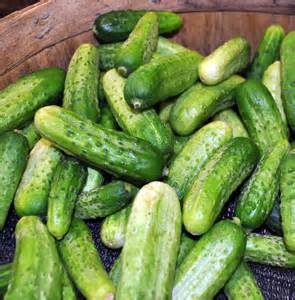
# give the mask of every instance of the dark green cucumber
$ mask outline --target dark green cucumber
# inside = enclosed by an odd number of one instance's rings
[[[25,138],[21,135],[17,133],[13,132],[8,132],[0,135],[0,230],[2,230],[6,220],[9,210],[11,204],[20,181],[26,166],[29,149],[28,148],[28,144]]]
[[[22,299],[26,300],[53,299],[61,299],[62,289],[62,282],[63,270],[56,247],[55,241],[50,235],[45,225],[41,222],[39,218],[35,216],[22,217],[16,226],[16,248],[12,270],[12,276],[4,300],[17,300]]]
[[[238,108],[243,121],[251,138],[257,145],[262,153],[266,152],[270,148],[279,141],[283,139],[288,139],[288,130],[282,119],[281,115],[277,107],[273,98],[268,90],[261,82],[250,79],[243,83],[237,88],[236,93]]]
[[[216,122],[212,122],[206,125],[194,134],[185,145],[179,154],[175,156],[174,160],[170,164],[166,182],[176,190],[180,199],[182,200],[186,193],[190,188],[194,180],[208,160],[218,148],[228,142],[232,137],[232,129],[223,122],[218,121]]]
[[[241,71],[246,68],[249,62],[250,58],[250,46],[249,42],[245,39],[241,37],[237,37],[228,41],[216,49],[200,63],[199,68],[199,75],[202,82],[207,85],[215,85],[227,79],[232,75]]]
[[[112,11],[101,15],[96,18],[93,28],[93,31],[98,39],[105,42],[115,42],[125,40],[129,35],[132,31],[138,22],[140,18],[144,16],[148,11],[140,10],[139,11],[133,10],[126,10],[122,11]],[[181,17],[172,12],[164,11],[156,11],[159,19],[159,34],[167,33],[175,31],[181,27],[182,23]]]
[[[142,66],[130,75],[127,80],[124,90],[124,95],[126,100],[130,106],[136,109],[141,110],[152,106],[158,102],[163,101],[179,94],[191,86],[198,79],[198,66],[203,57],[199,54],[189,50],[185,50],[185,51],[174,54],[153,59],[150,63]]]
[[[62,158],[62,153],[57,149],[48,141],[44,139],[39,140],[30,153],[29,160],[19,186],[18,187],[14,201],[14,205],[17,213],[19,216],[30,215],[44,215],[47,211],[47,205],[50,186],[56,169]]]
[[[57,239],[61,239],[67,232],[70,226],[76,200],[86,180],[86,170],[76,160],[69,158],[65,158],[58,166],[55,172],[52,182],[48,200],[47,223],[47,227],[50,233]]]
[[[68,275],[66,270],[64,268],[63,272],[62,281],[62,300],[76,300],[77,298],[76,294],[75,289]]]
[[[259,152],[256,146],[250,139],[242,137],[237,137],[228,142],[214,153],[199,173],[193,182],[191,187],[187,192],[184,198],[183,215],[183,222],[187,231],[194,235],[200,235],[208,231],[212,226],[221,212],[224,205],[228,200],[233,191],[238,187],[251,172],[255,166],[258,160]]]
[[[235,74],[225,81],[215,86],[206,86],[200,83],[195,84],[178,98],[172,108],[170,115],[170,124],[175,132],[180,135],[187,135],[192,133],[199,128],[211,117],[217,112],[234,105],[234,92],[237,86],[241,84],[244,80],[243,78]]]
[[[103,104],[105,104],[106,101],[103,87],[102,83],[102,79],[105,73],[104,72],[100,72],[99,75],[98,85],[97,90],[98,88],[97,93],[100,105],[103,107],[102,103]]]
[[[88,192],[94,189],[99,187],[103,184],[104,180],[104,178],[102,174],[98,171],[91,168],[87,168],[87,176],[85,184],[82,190],[82,192]]]
[[[278,196],[275,201],[274,205],[265,223],[266,225],[271,231],[280,236],[282,236],[283,232],[282,233],[281,216],[280,203],[280,199]]]
[[[286,268],[295,268],[295,254],[287,251],[284,243],[283,238],[277,236],[267,235],[261,235],[252,233],[247,236],[247,242],[245,254],[245,260],[251,262],[255,262],[260,264],[264,264]]]
[[[27,140],[29,147],[29,149],[32,149],[39,140],[40,138],[40,136],[37,131],[34,125],[34,123],[30,123],[29,125],[20,130],[16,130],[16,131],[24,136]]]
[[[179,267],[183,261],[193,248],[195,246],[196,242],[196,241],[190,238],[183,232],[182,233],[181,238],[179,251],[176,264],[176,267]]]
[[[121,274],[117,290],[116,299],[120,300],[131,299],[169,299],[171,295],[177,256],[179,248],[181,229],[181,213],[179,201],[176,192],[167,184],[160,182],[153,182],[144,186],[138,193],[133,203],[131,212],[128,222],[125,242],[122,254],[122,265]]]
[[[267,28],[260,42],[248,72],[247,73],[247,78],[253,78],[251,79],[261,80],[264,72],[267,68],[270,65],[277,59],[279,58],[280,51],[280,47],[283,39],[285,35],[284,30],[281,26],[277,24],[273,24]]]
[[[120,278],[121,274],[122,262],[122,254],[120,254],[115,261],[113,265],[109,274],[114,286],[117,288]]]
[[[292,130],[295,131],[295,83],[294,85],[295,79],[295,75],[294,71],[295,67],[295,59],[294,55],[295,47],[295,31],[291,31],[284,39],[281,46],[280,56],[281,62],[281,80],[282,96],[285,110],[288,122]]]
[[[186,144],[192,136],[175,136],[174,139],[174,144],[173,151],[174,157],[180,153]]]
[[[91,233],[85,223],[81,220],[77,219],[73,219],[69,230],[65,237],[59,244],[59,250],[67,271],[77,287],[83,295],[85,297],[89,300],[101,300],[114,299],[115,290],[113,285],[104,268],[92,238]]]
[[[101,108],[101,117],[99,123],[99,124],[105,128],[112,129],[116,129],[118,128],[116,120],[113,115],[111,110],[109,106],[105,106]]]
[[[1,264],[0,267],[0,298],[3,297],[6,291],[9,284],[12,272],[12,263],[8,263],[6,264]]]
[[[35,125],[40,134],[53,142],[58,147],[98,168],[103,169],[109,172],[139,181],[145,181],[154,180],[161,177],[163,167],[164,163],[164,159],[159,151],[147,142],[137,138],[132,137],[124,133],[104,128],[99,125],[80,117],[76,114],[72,112],[56,106],[49,106],[39,110],[35,116]]]
[[[280,165],[289,148],[289,144],[287,140],[279,142],[268,152],[263,155],[254,172],[243,188],[242,192],[239,197],[237,206],[235,212],[236,216],[240,219],[241,223],[245,228],[253,230],[261,226],[266,220],[272,209],[279,189]]]
[[[65,73],[62,69],[54,68],[50,68],[37,71],[31,74],[18,79],[15,83],[11,84],[0,92],[0,133],[23,126],[28,121],[32,119],[36,110],[41,107],[52,104],[57,102],[58,98],[62,93],[64,85]]]
[[[246,263],[242,262],[236,270],[232,276],[226,284],[224,290],[226,295],[229,300],[263,300],[264,298],[262,293],[250,268]]]
[[[116,70],[112,69],[106,73],[103,79],[103,85],[108,103],[119,125],[124,131],[132,136],[140,138],[149,142],[159,149],[163,154],[169,156],[173,150],[173,135],[162,122],[154,109],[150,109],[139,113],[130,108],[130,107],[125,100],[123,92],[126,80],[118,74]]]
[[[118,52],[115,59],[117,69],[120,75],[126,77],[135,70],[142,65],[149,62],[157,46],[159,25],[158,15],[154,12],[146,12],[139,20],[130,34],[127,40],[123,43]]]
[[[246,236],[240,226],[228,220],[218,222],[211,230],[201,237],[179,267],[178,267],[175,278],[175,282],[173,290],[172,298],[176,300],[181,299],[212,299],[224,285],[234,272],[241,260],[245,250],[246,240]]]
[[[121,209],[129,203],[136,194],[138,190],[136,187],[131,184],[121,181],[115,181],[106,185],[99,187],[88,192],[84,192],[80,194],[77,200],[75,213],[76,217],[84,219],[88,219],[92,218],[103,217],[110,215]]]

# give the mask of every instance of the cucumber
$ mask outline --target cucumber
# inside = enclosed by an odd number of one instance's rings
[[[86,177],[86,171],[76,160],[69,158],[65,158],[58,166],[54,175],[52,182],[48,200],[47,223],[47,227],[50,233],[58,240],[62,239],[69,229],[76,200],[84,184]]]
[[[113,285],[104,268],[92,238],[91,233],[85,223],[81,220],[77,219],[73,219],[69,231],[59,243],[59,251],[63,260],[65,267],[73,281],[84,297],[90,300],[99,300],[114,299],[115,290]]]
[[[8,132],[0,135],[0,199],[0,231],[3,228],[9,211],[10,206],[12,202],[19,183],[26,166],[28,154],[28,145],[26,139],[21,135],[17,133],[13,132]]]
[[[117,124],[116,119],[115,119],[109,106],[105,106],[101,108],[101,118],[99,123],[102,127],[110,129],[117,129]]]
[[[97,93],[100,105],[103,106],[100,104],[105,104],[106,100],[105,98],[104,91],[102,83],[102,79],[105,73],[106,72],[98,72],[99,78],[98,82]],[[102,116],[101,114],[101,118],[100,118],[101,120]],[[102,112],[100,113],[102,114]]]
[[[172,298],[176,300],[181,299],[212,299],[224,285],[234,272],[241,260],[245,251],[246,239],[246,235],[240,226],[228,220],[218,222],[209,232],[202,236],[178,268],[176,274]]]
[[[23,126],[28,121],[32,119],[36,110],[41,107],[52,104],[57,102],[59,96],[62,94],[64,85],[65,73],[62,69],[56,68],[50,68],[37,71],[31,74],[18,79],[15,83],[11,84],[0,92],[0,133]]]
[[[140,18],[144,16],[147,11],[143,10],[126,10],[122,11],[112,11],[98,16],[94,23],[93,30],[94,33],[98,39],[104,42],[115,42],[125,40],[129,35],[132,31],[138,22]],[[176,14],[172,12],[164,11],[156,11],[159,19],[159,34],[167,33],[175,31],[181,27],[182,21],[181,17]]]
[[[121,275],[122,259],[121,260],[122,256],[120,254],[115,261],[113,265],[109,274],[112,281],[113,285],[117,288],[120,278]]]
[[[44,215],[47,211],[47,207],[48,197],[52,180],[56,169],[62,158],[61,152],[57,149],[48,141],[44,139],[39,140],[30,153],[29,159],[21,181],[16,193],[14,201],[14,205],[16,212],[19,216],[30,215]]]
[[[46,227],[37,216],[27,216],[20,219],[16,226],[16,248],[12,270],[12,276],[4,300],[13,300],[26,299],[30,300],[47,299],[61,299],[63,270],[56,247],[55,241],[48,232]]]
[[[62,300],[76,300],[77,298],[76,294],[75,289],[68,275],[66,270],[64,268],[62,279]]]
[[[235,37],[220,46],[216,49],[200,63],[199,68],[199,73],[200,79],[204,84],[209,85],[215,85],[227,79],[232,75],[241,71],[246,68],[249,62],[250,58],[250,52],[251,48],[249,42],[245,39],[241,37]]]
[[[185,50],[185,51],[170,55],[154,59],[149,63],[142,66],[129,76],[125,84],[124,93],[125,98],[129,105],[134,108],[140,110],[145,109],[152,106],[158,102],[163,101],[179,94],[191,86],[198,79],[198,66],[203,57],[199,54],[189,50]]]
[[[179,248],[181,229],[181,213],[179,201],[176,192],[168,185],[161,182],[151,182],[143,187],[138,193],[133,203],[132,208],[127,227],[125,243],[122,253],[122,265],[121,274],[117,290],[116,299],[120,300],[124,299],[167,299],[171,297],[176,261]]]
[[[175,102],[176,101],[168,101],[163,103],[160,106],[159,117],[162,123],[167,124],[169,123],[169,119],[171,110]]]
[[[258,157],[258,149],[250,139],[242,137],[237,137],[228,142],[214,153],[199,173],[193,182],[191,187],[187,192],[184,198],[183,215],[183,222],[187,231],[194,235],[200,235],[208,231],[212,226],[221,212],[224,205],[228,200],[233,191],[238,187],[251,172],[257,163]]]
[[[115,58],[117,54],[123,43],[119,42],[117,43],[103,44],[98,46],[99,60],[99,67],[101,71],[107,71],[113,68],[115,68]]]
[[[244,125],[241,120],[237,113],[233,110],[231,109],[227,109],[225,110],[224,110],[214,116],[213,121],[222,121],[232,128],[233,133],[233,137],[249,137],[249,136],[246,129],[245,129]]]
[[[29,125],[25,127],[21,130],[17,130],[15,131],[23,135],[27,140],[29,147],[29,149],[32,149],[38,141],[39,141],[40,137],[34,125],[34,123],[30,123]]]
[[[193,248],[195,246],[196,242],[196,241],[190,238],[183,232],[182,232],[180,244],[180,247],[177,259],[176,266],[177,267],[179,267],[183,261]]]
[[[232,137],[232,129],[223,122],[217,121],[208,124],[203,127],[193,135],[185,145],[181,151],[170,164],[167,179],[166,177],[166,182],[175,189],[181,201],[190,188],[194,180],[198,175],[208,160],[218,148],[228,142]]]
[[[192,136],[175,136],[174,139],[175,140],[174,143],[173,152],[175,158],[182,150],[186,144]]]
[[[0,298],[3,297],[6,291],[9,284],[12,272],[12,263],[8,263],[6,264],[1,264],[0,267]]]
[[[118,74],[116,70],[112,69],[106,73],[103,79],[103,85],[108,103],[119,125],[123,130],[125,132],[135,137],[140,138],[149,142],[159,149],[164,155],[169,156],[173,150],[173,135],[160,120],[159,117],[154,109],[150,109],[139,113],[131,109],[125,100],[123,92],[126,80]]]
[[[294,70],[295,66],[295,60],[294,56],[295,46],[295,31],[291,31],[284,39],[282,43],[280,52],[281,66],[281,79],[282,97],[287,118],[289,124],[293,132],[295,129],[295,84],[294,86],[295,78]]]
[[[88,192],[94,189],[99,187],[103,184],[104,178],[102,174],[98,171],[91,168],[87,168],[87,176],[86,181],[82,190],[82,192]]]
[[[80,117],[76,114],[72,112],[56,106],[49,106],[39,110],[35,116],[35,125],[40,134],[53,142],[58,147],[98,168],[103,169],[109,172],[139,181],[148,181],[161,177],[161,175],[164,163],[164,159],[158,150],[147,142],[142,140],[114,130],[106,129],[98,125]]]
[[[280,47],[283,39],[285,35],[284,30],[281,26],[277,24],[273,24],[266,29],[257,49],[250,67],[247,73],[247,77],[252,79],[261,80],[264,72],[273,62],[279,58],[280,51]]]
[[[236,93],[238,108],[243,121],[251,138],[257,145],[262,153],[266,152],[280,140],[288,139],[288,130],[283,121],[280,113],[270,93],[262,83],[258,81],[250,79],[243,83],[237,88]]]
[[[159,35],[158,42],[156,52],[157,53],[163,56],[165,56],[178,53],[184,51],[189,49],[185,47],[184,47],[180,44],[177,43],[173,41],[160,36]],[[191,51],[195,51],[195,52],[197,51],[193,50]],[[201,55],[200,52],[199,55]]]
[[[234,92],[237,86],[241,84],[245,80],[236,74],[225,81],[215,86],[206,86],[200,83],[195,84],[178,98],[172,108],[170,115],[170,124],[175,132],[180,135],[187,135],[192,133],[199,128],[211,117],[217,112],[234,105]]]
[[[226,284],[224,290],[226,295],[229,300],[263,300],[264,298],[262,293],[256,282],[254,275],[249,267],[246,263],[242,262],[238,267],[232,276]]]
[[[280,203],[280,199],[281,198],[277,197],[274,204],[273,208],[267,219],[265,223],[266,225],[271,231],[280,236],[282,236],[282,231],[281,218]]]
[[[252,233],[247,236],[247,242],[245,254],[245,260],[251,262],[286,268],[295,268],[295,254],[287,251],[283,242],[283,238],[277,236],[267,235],[261,235]]]
[[[131,184],[121,181],[114,181],[106,185],[99,187],[88,192],[84,192],[80,194],[77,200],[76,205],[75,213],[76,217],[84,219],[88,219],[92,218],[103,217],[110,215],[118,211],[128,204],[134,197],[138,190],[136,187]]]

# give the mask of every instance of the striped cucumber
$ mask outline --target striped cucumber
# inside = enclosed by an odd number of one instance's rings
[[[32,149],[39,140],[40,138],[40,136],[37,131],[34,125],[34,123],[31,123],[25,127],[24,128],[20,130],[16,130],[16,131],[24,136],[27,140],[29,147],[29,149]]]
[[[13,132],[8,132],[0,135],[0,231],[3,228],[9,211],[9,209],[20,181],[26,166],[28,154],[28,144],[25,138],[21,135],[17,133]]]
[[[176,261],[179,248],[181,229],[181,212],[178,197],[174,190],[166,184],[161,182],[151,182],[143,187],[138,193],[134,201],[128,223],[125,243],[122,254],[122,264],[121,274],[117,290],[116,299],[120,300],[124,299],[166,299],[171,297]]]
[[[200,83],[195,84],[178,98],[172,108],[170,115],[170,124],[175,132],[180,135],[187,135],[192,133],[199,128],[211,117],[217,112],[234,105],[234,92],[237,86],[245,80],[238,75],[234,75],[225,81],[215,86],[206,86]]]
[[[110,129],[114,129],[114,130],[118,128],[116,120],[109,106],[105,106],[101,108],[101,117],[99,123],[102,127]]]
[[[132,137],[124,133],[104,128],[92,122],[82,118],[72,112],[56,106],[49,106],[39,110],[35,116],[35,125],[40,134],[53,142],[58,147],[100,169],[103,169],[111,173],[134,179],[140,181],[147,181],[156,179],[161,177],[164,163],[164,159],[158,150],[147,142],[137,138]]]
[[[6,291],[9,284],[12,272],[12,263],[8,263],[6,264],[1,264],[0,267],[0,298],[3,297]]]
[[[177,259],[176,266],[179,267],[183,261],[193,248],[195,246],[196,242],[196,241],[187,236],[183,231],[181,237],[181,238],[179,251]]]
[[[250,173],[256,165],[258,158],[258,149],[250,139],[242,137],[237,137],[228,142],[214,153],[199,173],[193,182],[191,187],[184,198],[183,215],[183,222],[187,231],[194,235],[200,235],[208,231],[212,226],[221,212],[224,205],[228,200],[233,191],[239,186]]]
[[[245,250],[246,240],[246,236],[240,226],[228,220],[217,222],[212,229],[202,236],[178,268],[176,273],[175,282],[172,299],[176,300],[181,299],[204,299],[208,300],[213,298],[224,285],[234,272],[241,260]]]
[[[265,223],[265,224],[271,231],[280,236],[284,235],[283,234],[282,229],[281,218],[280,199],[278,196],[275,201],[274,205],[271,212],[268,217]]]
[[[104,178],[102,174],[98,171],[91,168],[87,168],[87,176],[86,181],[82,190],[82,192],[88,192],[94,189],[99,187],[103,184],[104,180]]]
[[[114,299],[115,290],[113,285],[104,268],[92,238],[91,233],[85,223],[81,220],[77,219],[73,219],[69,231],[59,243],[59,250],[66,269],[77,287],[85,298],[89,300],[103,300]]]
[[[19,216],[30,215],[42,215],[46,213],[47,207],[48,197],[52,180],[57,167],[62,158],[61,152],[57,149],[48,141],[44,139],[39,140],[30,153],[29,160],[19,186],[18,187],[14,201],[14,205],[17,213]]]
[[[200,63],[199,68],[199,75],[202,82],[207,85],[215,85],[227,79],[232,75],[241,71],[246,68],[249,62],[250,58],[250,52],[251,48],[249,42],[245,39],[241,37],[236,37],[226,42],[220,46],[216,49]]]

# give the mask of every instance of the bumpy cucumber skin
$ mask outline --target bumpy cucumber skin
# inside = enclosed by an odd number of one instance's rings
[[[64,85],[65,73],[62,69],[54,68],[50,68],[37,71],[31,74],[18,79],[15,83],[11,84],[0,92],[0,133],[20,127],[33,118],[35,111],[41,107],[44,106],[56,103],[63,90]]]
[[[77,219],[73,219],[70,229],[64,238],[59,244],[59,250],[67,271],[77,287],[83,295],[85,297],[90,300],[102,300],[113,299],[115,291],[114,287],[104,268],[91,236],[91,234],[86,224],[81,220]]]
[[[174,139],[174,144],[173,151],[174,157],[172,159],[176,157],[182,150],[191,137],[192,136],[175,136]]]
[[[235,212],[236,216],[240,219],[241,223],[245,228],[253,230],[261,226],[266,220],[272,209],[279,190],[280,167],[281,163],[289,148],[289,144],[287,140],[283,140],[275,145],[273,149],[263,155],[253,174],[243,188],[242,192],[239,197],[237,206]]]
[[[17,133],[13,132],[8,132],[0,135],[0,199],[0,230],[2,230],[6,220],[8,213],[9,209],[21,178],[26,166],[28,154],[28,145],[26,139],[21,135]]]
[[[223,122],[217,121],[208,124],[203,127],[193,135],[185,145],[179,154],[175,156],[174,160],[170,164],[166,182],[175,189],[181,201],[190,188],[194,180],[198,175],[207,161],[219,147],[223,145],[232,138],[232,129]]]
[[[0,265],[0,297],[3,297],[6,291],[9,284],[10,279],[12,274],[12,263],[7,263],[9,264],[4,264]]]
[[[87,176],[85,184],[82,190],[82,192],[88,192],[94,189],[99,187],[103,184],[104,178],[102,174],[98,171],[91,168],[87,168]]]
[[[62,300],[76,300],[77,298],[76,294],[75,289],[68,275],[66,270],[64,268],[62,278]]]
[[[267,235],[261,235],[252,233],[247,236],[247,242],[245,254],[245,260],[250,262],[254,262],[258,263],[287,268],[295,268],[295,254],[288,252],[283,241],[283,238],[277,236]]]
[[[110,106],[105,106],[101,108],[101,118],[99,124],[105,128],[111,129],[115,129],[114,130],[118,128],[116,120],[113,115],[111,109],[108,107]]]
[[[120,42],[118,43],[103,44],[98,46],[99,60],[99,67],[101,71],[107,71],[113,68],[115,68],[115,58],[119,50],[123,43]]]
[[[232,128],[233,133],[233,137],[249,137],[249,136],[246,129],[245,129],[244,125],[241,120],[237,113],[233,110],[231,109],[227,109],[222,111],[221,112],[214,116],[213,121],[220,121],[224,122],[229,126]]]
[[[288,139],[288,130],[281,117],[281,115],[275,103],[275,102],[267,88],[260,82],[252,79],[251,78],[237,87],[236,94],[238,108],[243,121],[251,138],[257,145],[262,153],[266,152],[271,147],[279,141],[284,139]]]
[[[129,106],[124,97],[124,93],[123,93],[126,80],[118,74],[116,70],[112,69],[106,73],[103,79],[103,85],[108,103],[119,125],[123,130],[125,132],[135,137],[140,138],[149,142],[159,149],[164,155],[168,156],[172,153],[174,141],[172,133],[169,130],[162,122],[154,109],[147,110],[140,113],[135,111]]]
[[[186,49],[185,51],[171,55],[154,59],[148,64],[142,66],[130,75],[127,80],[124,90],[124,96],[129,105],[134,108],[140,110],[153,106],[155,103],[163,101],[179,94],[191,86],[198,79],[198,66],[203,57],[197,53]]]
[[[132,31],[138,22],[140,18],[144,16],[148,11],[139,11],[126,10],[122,11],[112,11],[108,13],[98,16],[95,22],[93,27],[93,31],[99,40],[106,42],[115,42],[125,40],[129,35]],[[181,27],[182,21],[181,17],[174,13],[166,11],[156,11],[159,18],[159,33],[161,34],[175,31]]]
[[[149,143],[140,139],[132,137],[124,133],[113,130],[103,128],[103,127],[80,117],[76,114],[56,106],[49,106],[39,110],[35,115],[35,125],[40,134],[53,142],[58,147],[98,168],[103,169],[109,172],[139,181],[147,181],[154,180],[161,177],[164,163],[164,159],[160,152]]]
[[[218,222],[198,241],[179,267],[176,272],[175,283],[173,290],[173,299],[177,300],[180,299],[212,299],[224,285],[233,273],[240,262],[244,254],[246,242],[246,235],[240,226],[228,220]]]
[[[61,299],[62,289],[62,282],[63,270],[57,250],[55,242],[47,230],[46,226],[35,216],[23,217],[17,224],[16,229],[16,250],[14,258],[12,273],[12,277],[9,284],[7,292],[4,299],[9,300],[27,299],[29,300],[48,299],[56,300]]]
[[[245,80],[238,75],[234,75],[225,81],[215,86],[206,86],[200,83],[195,84],[178,98],[172,108],[170,115],[170,124],[175,132],[180,135],[187,135],[192,133],[199,128],[211,117],[217,112],[234,105],[234,92],[237,86]]]
[[[182,46],[182,45],[170,40],[163,37],[159,36],[158,41],[156,52],[159,54],[163,56],[165,56],[181,52],[189,49],[187,48]],[[201,55],[200,53],[199,55]]]
[[[66,234],[69,229],[76,200],[86,180],[86,170],[82,167],[80,163],[73,159],[69,158],[65,158],[58,166],[55,172],[52,182],[48,200],[47,223],[47,227],[50,233],[57,239],[61,239]]]
[[[219,215],[224,205],[228,200],[233,191],[241,184],[254,168],[258,160],[259,152],[256,146],[249,138],[238,137],[231,140],[215,152],[207,162],[193,182],[191,187],[184,198],[183,215],[183,222],[187,231],[194,235],[200,235],[208,231],[212,226],[216,219]]]
[[[232,75],[241,71],[246,68],[249,62],[250,58],[250,46],[249,42],[245,39],[241,37],[237,37],[228,41],[216,49],[200,63],[199,68],[199,72],[200,80],[207,85],[215,85],[227,79]]]
[[[122,269],[117,291],[116,299],[120,300],[124,299],[166,299],[171,297],[175,266],[179,247],[181,231],[181,213],[179,201],[176,192],[167,184],[160,182],[153,182],[144,186],[138,193],[133,203],[131,212],[128,222],[125,243],[122,254]]]
[[[278,196],[275,201],[274,205],[271,212],[268,217],[265,223],[265,224],[271,231],[280,236],[282,236],[283,232],[282,233],[281,216],[280,203],[280,199]]]
[[[128,204],[136,194],[138,190],[136,187],[131,184],[121,181],[114,181],[106,185],[99,187],[88,192],[81,193],[78,198],[76,204],[76,208],[75,213],[76,217],[84,219],[88,219],[100,217],[104,217],[112,214],[119,210]]]
[[[285,110],[288,122],[292,130],[295,131],[295,88],[294,84],[295,80],[295,75],[294,71],[295,65],[295,59],[294,55],[295,49],[295,31],[291,31],[284,39],[281,46],[280,56],[281,62],[281,80],[282,96]]]
[[[264,298],[262,292],[258,286],[254,276],[251,270],[248,265],[243,261],[238,267],[232,276],[226,284],[224,290],[226,295],[229,300],[263,300]]]
[[[182,231],[181,237],[180,246],[178,255],[176,265],[176,267],[179,267],[183,261],[193,248],[195,246],[196,242],[196,241],[190,238],[183,232]]]
[[[248,72],[247,77],[252,79],[261,80],[264,72],[270,64],[271,65],[279,57],[280,51],[280,47],[283,39],[285,35],[284,30],[281,26],[277,24],[273,24],[267,28],[256,52],[251,65]]]
[[[62,158],[62,153],[57,149],[48,141],[44,139],[39,140],[30,153],[29,159],[21,181],[16,193],[14,201],[14,206],[18,215],[20,216],[29,215],[41,215],[46,213],[47,209],[47,204],[50,187],[55,171]]]
[[[38,141],[40,138],[40,136],[37,131],[34,125],[34,123],[30,123],[29,125],[25,127],[21,130],[17,130],[15,131],[23,135],[27,140],[29,147],[29,149],[32,149]]]

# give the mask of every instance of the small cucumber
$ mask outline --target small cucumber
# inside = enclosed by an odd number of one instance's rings
[[[0,298],[3,297],[6,291],[9,284],[12,273],[12,263],[8,263],[6,264],[1,264],[0,267]]]
[[[103,184],[104,178],[102,174],[98,171],[91,168],[87,168],[87,176],[85,184],[82,190],[82,192],[88,192],[94,189],[99,187]]]
[[[183,215],[183,222],[187,231],[194,235],[200,235],[208,231],[212,226],[221,212],[224,205],[228,200],[233,191],[238,187],[251,172],[255,166],[258,160],[258,149],[250,139],[242,137],[237,137],[228,142],[216,151],[206,163],[193,182],[191,187],[184,198]]]
[[[241,37],[237,37],[228,41],[216,49],[200,63],[199,68],[199,75],[202,82],[207,85],[215,85],[227,79],[232,75],[241,71],[246,68],[249,62],[250,58],[250,52],[251,48],[249,42],[245,39]]]
[[[111,129],[115,129],[114,130],[118,128],[116,120],[112,113],[112,112],[109,106],[105,106],[101,108],[101,116],[99,124],[105,128]]]
[[[0,231],[3,228],[9,211],[10,206],[12,202],[22,176],[26,166],[29,149],[28,148],[28,144],[25,138],[21,135],[17,133],[13,132],[8,132],[0,135]]]
[[[101,71],[107,71],[113,68],[115,68],[115,58],[117,54],[123,43],[120,42],[118,43],[103,44],[98,46],[99,60],[99,67]]]
[[[99,187],[88,192],[84,192],[80,194],[77,200],[75,213],[76,217],[84,219],[88,219],[92,218],[103,217],[110,215],[118,211],[128,204],[139,190],[131,184],[121,181],[114,181],[106,185]]]
[[[115,290],[113,285],[104,268],[92,238],[91,233],[85,223],[81,220],[77,219],[73,219],[69,230],[65,237],[59,242],[59,250],[67,271],[77,287],[83,295],[83,296],[89,300],[101,300],[114,299]]]
[[[181,213],[179,201],[176,192],[168,185],[161,182],[151,182],[143,187],[138,193],[133,203],[132,208],[127,227],[125,244],[122,253],[122,265],[121,274],[117,290],[116,299],[120,300],[131,299],[169,299],[171,296],[176,261],[179,248],[181,229]]]
[[[192,299],[204,299],[208,300],[213,298],[224,285],[234,272],[241,260],[245,251],[246,239],[246,235],[240,226],[228,220],[218,222],[211,230],[204,234],[185,258],[181,265],[178,267],[175,278],[175,284],[173,290],[173,294],[172,298],[175,300]]]
[[[238,75],[234,75],[225,81],[215,86],[206,86],[200,83],[195,84],[178,98],[172,108],[170,115],[170,124],[175,132],[180,135],[187,135],[192,133],[199,128],[211,117],[217,112],[234,105],[234,92],[237,86],[245,80]]]
[[[251,65],[247,74],[247,78],[253,78],[251,79],[261,80],[264,73],[268,66],[272,64],[275,60],[279,58],[280,51],[280,47],[283,39],[285,35],[284,30],[281,26],[277,24],[273,24],[267,28],[264,34],[257,50],[255,54]]]
[[[266,221],[265,224],[271,231],[280,236],[282,236],[283,232],[282,233],[281,216],[280,203],[280,199],[281,198],[277,197],[274,204],[273,208]]]
[[[179,267],[183,261],[193,248],[195,246],[196,242],[196,241],[190,238],[183,232],[182,232],[180,244],[180,247],[177,259],[176,266],[177,267]]]
[[[62,158],[62,153],[57,149],[48,141],[44,139],[39,140],[30,153],[29,159],[14,200],[14,204],[16,211],[19,216],[30,215],[41,215],[46,214],[48,197],[52,180],[57,167]]]
[[[29,149],[32,149],[39,140],[40,138],[40,136],[37,131],[34,125],[34,123],[30,123],[29,125],[25,127],[21,130],[16,130],[16,131],[24,136],[27,140],[29,147]]]

